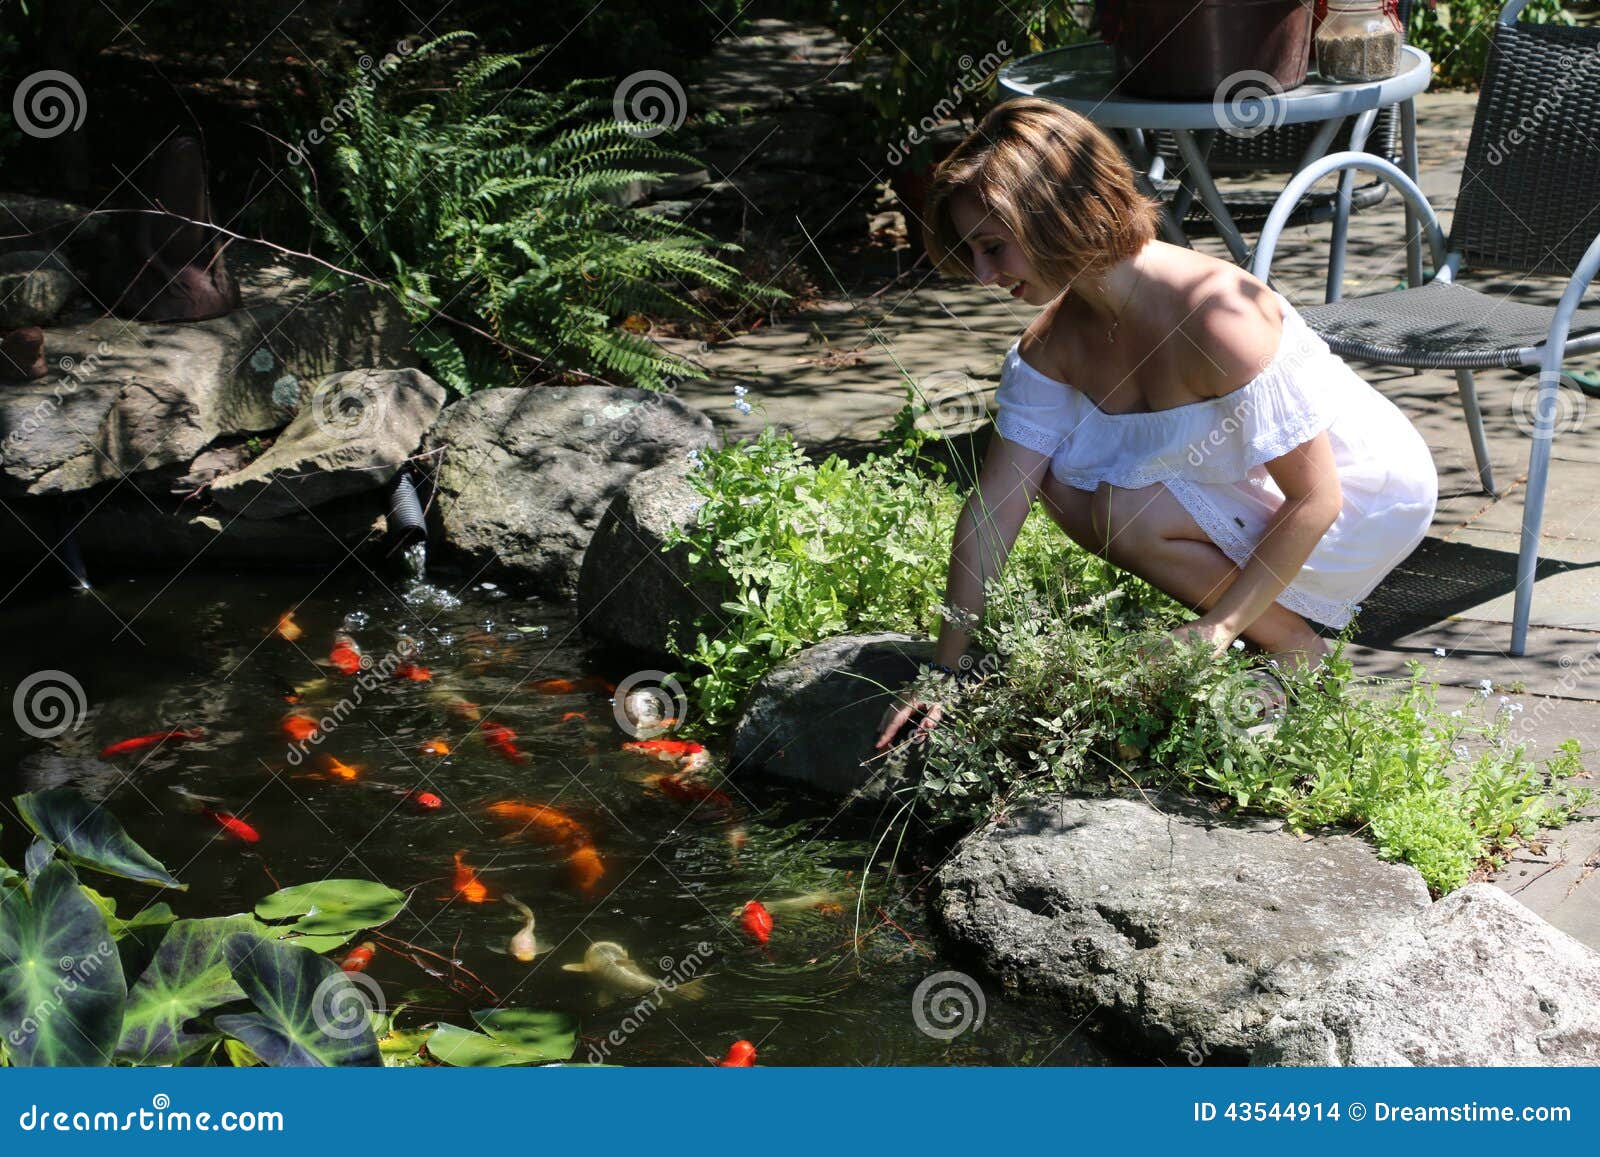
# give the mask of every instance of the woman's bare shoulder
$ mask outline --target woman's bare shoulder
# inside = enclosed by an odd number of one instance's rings
[[[1195,284],[1189,311],[1183,329],[1192,347],[1201,353],[1191,382],[1209,396],[1222,396],[1249,383],[1267,367],[1278,352],[1284,322],[1283,309],[1272,290],[1249,273],[1231,267]]]
[[[1024,330],[1018,341],[1018,353],[1028,365],[1043,374],[1063,383],[1071,381],[1071,351],[1074,335],[1073,326],[1061,315],[1065,307],[1065,298],[1058,298],[1040,311]]]

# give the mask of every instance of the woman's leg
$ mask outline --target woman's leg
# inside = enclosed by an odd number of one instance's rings
[[[1160,484],[1133,490],[1103,486],[1095,492],[1079,491],[1048,477],[1040,492],[1049,513],[1074,541],[1137,575],[1197,612],[1211,609],[1241,570],[1214,544],[1167,488]],[[1242,635],[1247,641],[1289,661],[1319,660],[1329,649],[1306,619],[1275,602]]]

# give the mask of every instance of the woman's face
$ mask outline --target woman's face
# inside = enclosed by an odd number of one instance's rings
[[[951,199],[951,219],[968,246],[968,262],[981,284],[1008,289],[1013,297],[1035,306],[1043,306],[1058,296],[1064,287],[1048,284],[1032,269],[1015,237],[998,219],[986,213],[975,195],[963,191]]]

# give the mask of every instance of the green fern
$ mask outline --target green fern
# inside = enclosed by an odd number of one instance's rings
[[[739,250],[671,218],[616,206],[615,198],[633,182],[657,178],[695,158],[633,133],[612,115],[609,82],[586,78],[549,92],[515,84],[538,53],[477,55],[458,67],[441,92],[437,71],[439,51],[471,36],[457,31],[420,46],[385,78],[354,78],[331,116],[340,121],[308,165],[297,167],[300,189],[332,262],[387,282],[414,324],[414,346],[440,381],[463,394],[481,386],[535,383],[569,370],[645,388],[665,388],[671,379],[704,374],[616,323],[628,315],[705,316],[690,293],[697,288],[736,293],[754,302],[781,300],[782,291],[749,284],[716,253]],[[439,314],[445,313],[493,336],[485,339]]]

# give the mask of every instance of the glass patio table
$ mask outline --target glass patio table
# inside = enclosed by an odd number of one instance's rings
[[[1265,73],[1239,73],[1227,79],[1213,100],[1146,99],[1120,93],[1111,45],[1095,41],[1025,56],[1002,68],[997,81],[1006,100],[1025,95],[1048,99],[1083,115],[1119,141],[1147,192],[1156,196],[1155,183],[1165,176],[1164,159],[1146,142],[1146,132],[1169,130],[1185,166],[1182,189],[1163,215],[1162,232],[1170,242],[1192,247],[1180,224],[1194,195],[1210,215],[1236,263],[1245,264],[1250,251],[1220,193],[1207,161],[1218,131],[1244,137],[1287,124],[1320,122],[1295,171],[1323,157],[1346,117],[1354,117],[1349,148],[1363,151],[1381,107],[1399,104],[1404,172],[1417,180],[1415,95],[1426,90],[1431,80],[1431,59],[1422,49],[1405,44],[1398,74],[1378,82],[1326,83],[1312,70],[1304,84],[1284,93]],[[1327,301],[1341,297],[1354,170],[1345,170],[1339,177],[1327,282]],[[1421,240],[1418,222],[1406,207],[1407,271],[1411,285],[1421,284]]]

